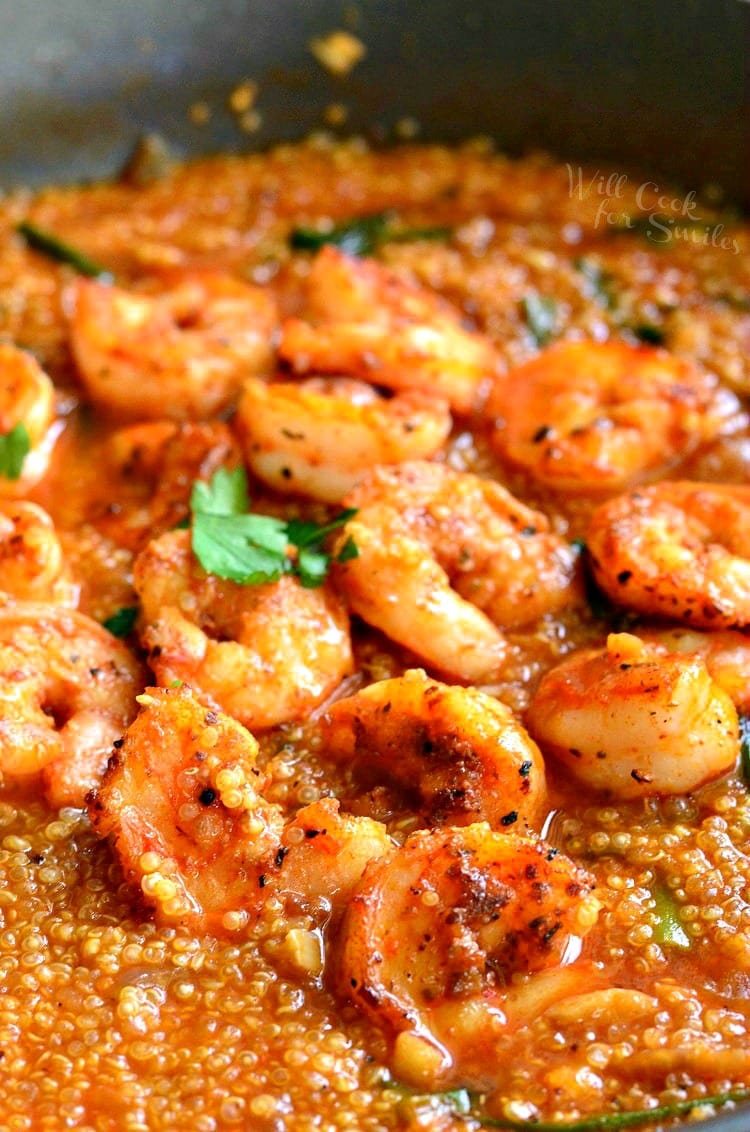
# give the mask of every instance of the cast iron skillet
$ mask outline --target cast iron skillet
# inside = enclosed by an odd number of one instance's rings
[[[184,156],[220,150],[258,148],[275,141],[297,138],[322,125],[324,107],[336,100],[349,108],[347,129],[386,142],[405,115],[421,123],[421,139],[453,141],[484,132],[512,153],[540,147],[567,159],[600,161],[622,172],[640,169],[698,193],[709,184],[722,186],[730,203],[750,205],[750,177],[744,66],[750,44],[750,2],[743,0],[587,0],[359,0],[355,6],[329,0],[95,0],[0,0],[0,188],[112,176],[123,164],[141,133],[157,130]],[[365,42],[368,54],[346,81],[332,77],[314,62],[307,46],[311,37],[346,26]],[[249,138],[227,108],[227,95],[241,79],[258,80],[262,128]],[[749,1132],[750,1112],[747,1107],[696,1126],[711,1132]],[[186,108],[200,100],[212,110],[207,124],[191,123]]]

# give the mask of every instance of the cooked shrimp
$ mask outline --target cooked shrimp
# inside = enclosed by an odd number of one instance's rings
[[[19,425],[24,425],[28,434],[29,450],[24,460],[20,476],[14,480],[0,475],[0,495],[18,495],[39,480],[46,472],[56,432],[54,428],[55,420],[54,387],[32,354],[7,342],[0,342],[0,435],[5,436]]]
[[[301,719],[328,696],[353,667],[348,617],[343,605],[328,584],[317,589],[305,589],[298,580],[288,575],[270,584],[245,586],[206,574],[192,554],[189,531],[179,530],[155,538],[136,559],[133,582],[142,602],[143,642],[149,651],[149,662],[161,687],[179,680],[189,683],[207,705],[221,708],[250,728],[267,728],[283,722]]]
[[[220,421],[194,422],[152,421],[115,430],[107,440],[107,458],[113,471],[125,480],[143,487],[147,494],[142,505],[125,509],[122,516],[117,513],[100,525],[121,544],[138,550],[151,538],[175,528],[189,516],[192,486],[196,480],[208,481],[219,467],[234,468],[242,465],[241,451],[229,427]]]
[[[206,709],[186,686],[176,689],[149,688],[138,700],[142,708],[111,760],[100,789],[89,797],[89,813],[97,834],[111,838],[127,879],[139,885],[144,902],[154,907],[161,922],[189,922],[194,929],[205,931],[237,930],[259,914],[268,896],[290,894],[343,909],[369,861],[392,852],[393,844],[380,822],[338,814],[338,802],[325,798],[304,808],[284,828],[281,808],[262,797],[269,779],[256,765],[258,742],[241,724],[222,713]]]
[[[700,655],[654,654],[654,650],[629,633],[609,635],[605,648],[579,650],[544,676],[526,713],[528,728],[545,753],[553,754],[578,780],[617,799],[688,793],[733,768],[739,755],[738,715],[730,698],[711,677]]]
[[[49,602],[75,608],[78,601],[79,588],[73,581],[51,518],[42,508],[31,502],[15,501],[0,501],[0,592],[21,600]]]
[[[57,606],[33,602],[19,602],[0,607],[0,771],[6,780],[29,779],[44,768],[47,791],[56,805],[82,805],[86,792],[97,783],[115,739],[136,713],[135,697],[142,684],[142,667],[123,644],[87,616]]]
[[[707,629],[750,627],[750,486],[676,481],[667,481],[614,498],[597,508],[590,521],[586,541],[596,582],[616,604],[644,614],[655,615]]]
[[[527,470],[538,482],[564,491],[618,490],[663,472],[703,443],[712,439],[742,415],[736,396],[719,388],[717,379],[692,367],[687,361],[652,348],[631,346],[620,342],[566,342],[554,345],[499,380],[487,404],[487,415],[494,419],[493,443],[503,457]]]
[[[599,907],[590,875],[543,841],[490,830],[484,822],[463,828],[416,832],[391,856],[368,866],[347,910],[341,935],[338,987],[395,1040],[395,1057],[402,1075],[433,1087],[443,1084],[457,1061],[459,1072],[481,1032],[484,1042],[518,1022],[506,984],[512,975],[556,968],[577,955],[581,939],[595,923]],[[418,1051],[413,1067],[407,1054]]]
[[[80,279],[76,282],[70,341],[81,380],[91,401],[103,410],[132,419],[202,419],[231,407],[246,376],[267,371],[271,361],[270,339],[276,323],[276,307],[265,291],[220,272],[185,272],[176,276],[167,289],[156,295],[125,290],[94,280]]]
[[[431,824],[465,825],[486,820],[492,827],[533,826],[545,796],[544,762],[537,747],[504,704],[477,689],[445,685],[427,678],[422,670],[410,670],[402,677],[379,681],[352,696],[336,701],[320,720],[325,754],[352,762],[355,776],[371,783],[388,782],[413,798],[415,811]]]
[[[441,672],[466,681],[481,681],[499,672],[507,647],[497,625],[507,628],[527,625],[579,599],[576,572],[577,552],[550,531],[546,517],[525,507],[497,483],[432,463],[411,462],[392,469],[376,468],[343,502],[359,511],[342,530],[342,540],[353,538],[359,556],[336,567],[336,575],[355,612]]]
[[[639,626],[635,631],[646,647],[657,655],[670,653],[699,657],[704,661],[710,676],[728,695],[740,713],[750,714],[750,637],[740,632],[729,630],[718,630],[711,632],[701,632],[686,628],[660,629]]]
[[[469,413],[480,404],[497,365],[496,353],[488,339],[463,327],[460,312],[435,293],[406,282],[375,261],[347,256],[333,247],[325,247],[315,259],[308,278],[308,309],[311,323],[292,318],[283,324],[280,355],[298,374],[344,374],[395,390],[416,390],[445,399],[459,413]]]
[[[88,803],[92,823],[99,836],[111,835],[127,879],[139,885],[145,902],[156,907],[160,920],[185,922],[203,930],[238,927],[244,923],[243,909],[253,900],[257,906],[258,880],[264,866],[276,853],[283,822],[280,808],[262,799],[266,778],[256,765],[258,743],[239,723],[200,704],[186,687],[171,690],[149,689],[138,699],[142,710],[128,729],[121,748],[114,753],[101,786]]]
[[[247,464],[258,478],[282,493],[299,493],[328,502],[338,502],[351,490],[366,471],[378,464],[396,464],[409,459],[430,458],[438,451],[451,430],[451,416],[446,402],[417,391],[403,391],[386,400],[368,384],[343,378],[314,378],[301,383],[269,383],[250,378],[245,383],[236,418],[243,440]]]
[[[394,851],[394,845],[383,824],[368,817],[339,813],[339,801],[331,798],[324,798],[302,808],[285,827],[281,839],[281,851],[277,853],[273,866],[265,875],[265,884],[282,893],[295,893],[307,899],[324,899],[335,912],[339,913],[346,909],[369,861],[385,859]]]

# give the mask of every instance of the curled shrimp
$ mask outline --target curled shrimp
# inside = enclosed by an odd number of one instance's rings
[[[400,1077],[436,1088],[458,1073],[465,1084],[465,1064],[481,1032],[483,1043],[529,1014],[516,1011],[507,985],[512,975],[531,974],[530,984],[577,955],[581,940],[596,921],[599,907],[590,875],[541,840],[491,830],[487,824],[479,823],[465,827],[416,832],[391,856],[368,865],[343,921],[338,968],[338,988],[395,1040],[394,1059]]]
[[[339,814],[337,802],[327,798],[302,809],[285,827],[281,808],[262,797],[269,778],[257,765],[258,743],[239,722],[200,703],[185,685],[178,689],[149,688],[139,699],[140,711],[111,759],[100,789],[89,797],[89,814],[98,835],[111,838],[127,880],[139,887],[144,902],[154,907],[161,923],[187,922],[196,930],[212,932],[235,931],[260,914],[267,897],[289,893],[334,905],[345,904],[371,858],[391,852],[392,842],[379,822]]]
[[[747,628],[750,624],[750,486],[678,481],[667,481],[614,498],[597,508],[591,518],[586,541],[594,578],[615,604],[641,613],[659,616],[700,628],[715,629]]]
[[[265,291],[220,272],[185,272],[177,275],[159,295],[129,291],[94,280],[79,279],[76,283],[70,333],[72,349],[82,383],[91,401],[103,410],[131,419],[148,420],[168,416],[177,420],[207,418],[232,406],[246,375],[267,370],[271,360],[270,339],[276,323],[276,307]]]
[[[631,346],[621,342],[565,342],[553,345],[501,379],[487,403],[487,415],[495,420],[492,441],[502,457],[525,469],[542,484],[565,491],[618,490],[661,473],[703,443],[714,438],[741,414],[737,397],[719,387],[716,377],[694,369],[687,361],[652,348]]]
[[[239,723],[200,704],[186,687],[172,690],[149,689],[138,698],[142,709],[124,736],[123,744],[111,759],[100,789],[89,799],[89,812],[95,830],[102,838],[111,834],[127,880],[139,884],[144,899],[166,920],[187,920],[206,931],[228,925],[227,913],[242,909],[249,895],[257,893],[259,872],[276,851],[282,827],[281,811],[260,797],[267,780],[256,766],[258,743]]]
[[[697,656],[703,660],[712,679],[725,691],[741,714],[750,714],[750,639],[743,633],[731,630],[716,630],[712,632],[704,632],[682,627],[669,629],[638,626],[636,633],[646,648],[656,656],[672,653],[685,656]]]
[[[264,728],[303,718],[328,696],[353,667],[348,616],[343,604],[328,584],[316,589],[305,589],[297,579],[287,575],[272,583],[244,586],[206,573],[192,554],[189,531],[169,532],[150,542],[134,563],[134,585],[142,604],[143,641],[159,685],[168,686],[177,680],[189,683],[204,702],[229,713],[249,728]]]
[[[20,424],[26,428],[30,448],[24,460],[20,475],[14,479],[0,475],[0,495],[18,495],[38,481],[47,470],[55,435],[55,409],[53,385],[32,354],[7,342],[0,342],[0,435],[5,436]]]
[[[577,651],[543,677],[526,714],[527,725],[544,752],[556,757],[576,779],[617,799],[688,793],[733,768],[739,755],[738,715],[729,696],[712,678],[699,654],[655,654],[655,650],[629,633],[610,634],[604,648]]]
[[[98,782],[113,744],[136,713],[135,697],[142,684],[142,669],[125,645],[85,615],[53,605],[34,602],[19,602],[0,607],[0,772],[9,781],[32,778],[42,771],[47,795],[53,805],[82,805],[86,792]]]
[[[0,591],[16,599],[51,603],[76,607],[80,588],[74,584],[64,556],[61,544],[50,516],[39,506],[31,502],[0,500]]]
[[[236,420],[243,439],[247,464],[258,478],[282,493],[301,493],[326,502],[339,502],[355,485],[365,472],[377,464],[396,464],[409,459],[431,458],[439,449],[451,430],[451,416],[446,402],[418,391],[406,390],[384,399],[368,384],[344,378],[315,378],[299,383],[268,383],[252,378],[245,381]]]
[[[428,679],[422,670],[409,670],[401,677],[380,681],[332,705],[321,719],[323,745],[327,754],[341,760],[350,760],[355,776],[371,783],[387,782],[413,798],[415,811],[430,824],[466,825],[484,820],[494,827],[533,826],[545,797],[544,766],[540,751],[504,704],[474,688],[450,686]]]
[[[277,852],[272,867],[265,875],[265,884],[282,893],[294,893],[308,900],[324,900],[335,915],[339,916],[348,906],[367,865],[372,861],[386,859],[394,850],[394,844],[383,824],[369,817],[341,813],[338,800],[325,797],[302,808],[284,828],[281,839],[281,852]]]
[[[137,484],[145,493],[143,504],[125,509],[124,519],[118,513],[100,522],[111,537],[137,551],[150,539],[177,527],[189,516],[192,487],[196,480],[208,481],[219,467],[232,468],[242,466],[242,456],[239,446],[228,426],[222,422],[178,422],[161,420],[127,426],[116,430],[107,438],[106,458],[113,472],[130,485]]]
[[[469,413],[480,404],[498,362],[490,340],[461,326],[461,313],[434,292],[406,282],[376,261],[348,256],[332,247],[324,247],[315,259],[308,278],[307,297],[310,322],[290,318],[283,325],[279,355],[299,374],[344,374],[395,390],[418,390],[444,399],[459,413]]]
[[[355,613],[441,672],[466,681],[481,681],[500,671],[507,647],[498,627],[521,627],[578,600],[577,551],[551,532],[546,517],[524,506],[499,484],[434,463],[410,462],[391,469],[375,468],[343,502],[359,511],[342,530],[342,540],[353,538],[359,556],[336,567],[336,576]]]

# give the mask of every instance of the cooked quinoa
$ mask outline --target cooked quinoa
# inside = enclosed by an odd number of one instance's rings
[[[233,907],[216,935],[160,917],[109,841],[97,837],[85,808],[49,805],[37,776],[22,782],[7,774],[0,795],[0,1131],[209,1132],[238,1128],[292,1132],[476,1129],[479,1115],[531,1123],[670,1105],[750,1087],[750,1010],[750,801],[740,765],[685,794],[619,800],[580,786],[554,758],[546,758],[547,800],[536,832],[592,875],[600,915],[580,945],[589,983],[530,1014],[528,1024],[493,1033],[482,1072],[447,1084],[475,1092],[472,1113],[461,1115],[445,1089],[401,1085],[390,1033],[341,994],[330,965],[338,942],[320,902],[252,891],[252,915]],[[55,523],[82,613],[100,623],[137,603],[132,562],[144,543],[161,472],[117,463],[113,437],[126,421],[90,405],[69,344],[73,270],[31,249],[15,228],[24,220],[87,254],[127,289],[153,294],[179,271],[217,269],[271,293],[283,318],[303,317],[312,253],[289,246],[292,229],[318,230],[389,211],[393,228],[416,238],[383,239],[370,253],[409,285],[444,297],[470,333],[486,337],[497,357],[495,383],[555,343],[612,341],[663,349],[712,380],[731,408],[716,435],[672,453],[650,478],[744,485],[750,483],[750,433],[743,407],[750,393],[750,228],[715,208],[685,204],[685,193],[622,175],[615,184],[540,156],[511,161],[476,143],[455,149],[407,145],[384,153],[323,139],[248,157],[218,157],[180,166],[143,185],[122,182],[12,193],[0,202],[0,335],[33,354],[55,385],[59,431],[47,473],[23,495],[45,508]],[[329,795],[341,799],[342,811],[382,821],[398,845],[423,824],[403,792],[386,791],[328,753],[318,725],[320,711],[258,732],[264,798],[285,820]],[[481,685],[523,719],[544,674],[577,648],[600,646],[610,628],[637,632],[633,615],[604,602],[589,580],[589,598],[507,629],[504,665]],[[591,513],[607,497],[600,490],[558,491],[503,455],[492,441],[493,422],[479,412],[459,414],[434,460],[457,472],[490,477],[549,518],[550,531],[567,545],[586,538]],[[357,618],[350,692],[418,666],[442,680],[446,676]],[[335,508],[297,496],[284,497],[251,478],[252,507],[269,515],[327,522]],[[177,507],[163,530],[185,519],[191,481],[206,474],[194,465],[169,481]],[[126,640],[152,671],[135,629]],[[692,1109],[689,1121],[715,1113],[709,1105]],[[510,988],[535,978],[515,971]]]

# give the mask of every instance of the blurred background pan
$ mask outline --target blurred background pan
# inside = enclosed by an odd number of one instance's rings
[[[299,138],[323,126],[326,107],[339,101],[347,106],[346,133],[362,133],[380,144],[393,140],[403,119],[419,123],[419,139],[452,141],[487,133],[512,154],[539,147],[567,159],[600,161],[620,170],[644,170],[699,192],[709,185],[721,185],[730,203],[750,204],[750,150],[747,127],[750,5],[746,0],[587,0],[563,3],[547,0],[368,0],[350,3],[311,0],[0,0],[0,187],[112,176],[124,163],[140,134],[159,131],[179,155],[262,148],[276,141]],[[346,79],[329,74],[310,54],[310,40],[340,27],[359,37],[367,53]],[[259,84],[250,133],[227,104],[230,91],[248,79]],[[710,1132],[748,1132],[750,1113],[745,1109],[699,1124]]]
[[[0,184],[103,177],[117,169],[143,130],[159,130],[184,154],[257,147],[300,136],[323,124],[323,111],[332,102],[344,101],[350,113],[345,127],[386,141],[404,116],[418,121],[423,139],[455,140],[484,132],[514,153],[534,145],[568,158],[592,158],[667,176],[696,192],[709,182],[722,184],[732,199],[747,203],[750,187],[743,93],[750,5],[746,0],[587,0],[562,3],[551,0],[361,0],[353,3],[301,0],[0,0]],[[348,28],[364,42],[368,53],[347,79],[337,79],[314,62],[309,40],[336,28]],[[230,89],[246,78],[259,82],[260,129],[244,134],[226,103]],[[211,113],[203,124],[192,122],[187,108],[203,102]]]

